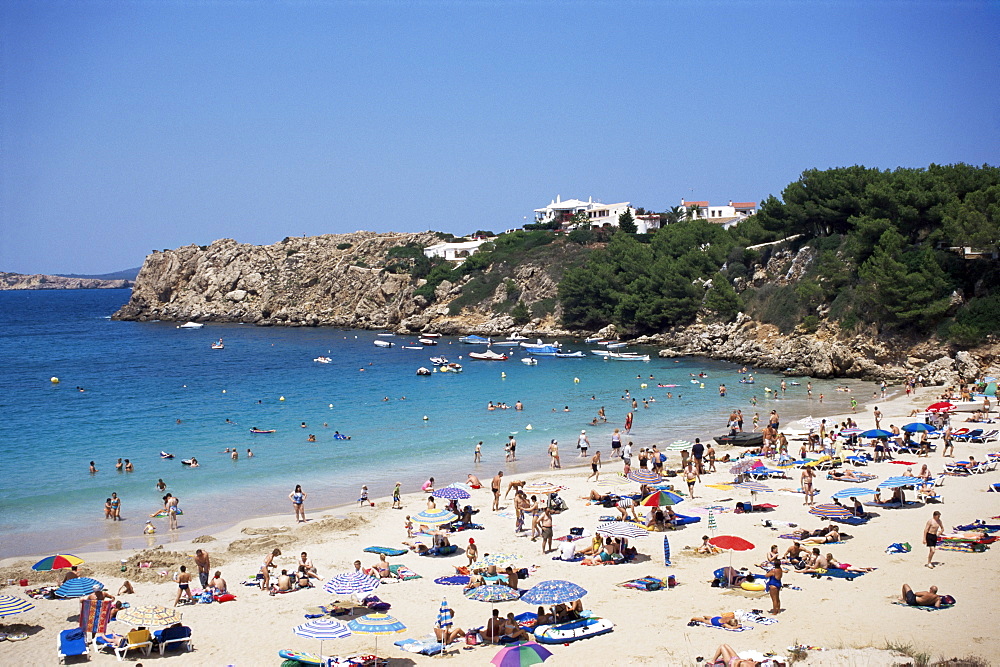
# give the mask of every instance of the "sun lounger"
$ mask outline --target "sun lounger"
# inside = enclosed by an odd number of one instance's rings
[[[80,601],[79,625],[92,640],[97,636],[106,633],[109,622],[114,611],[114,602],[110,600],[84,600]]]
[[[89,646],[87,641],[86,632],[81,628],[73,628],[61,631],[58,638],[57,645],[57,653],[60,661],[64,661],[68,657],[87,655],[89,660]]]
[[[877,475],[868,474],[855,472],[853,477],[837,476],[831,473],[827,475],[826,479],[834,481],[840,481],[858,483],[863,483],[877,479]]]
[[[996,440],[1000,430],[996,429],[982,432],[978,435],[974,435],[970,434],[967,438],[968,442],[984,443],[991,441]]]
[[[984,429],[975,429],[967,432],[966,433],[958,434],[953,433],[953,439],[964,442],[968,442],[975,441],[975,439],[980,437],[984,434]]]
[[[153,645],[151,632],[145,629],[131,630],[126,636],[112,634],[101,635],[96,638],[96,645],[104,647],[111,647],[119,661],[123,661],[129,651],[140,650],[146,657],[150,655]]]
[[[193,644],[191,638],[191,628],[179,624],[153,632],[154,640],[154,644],[158,646],[161,657],[169,650],[175,647],[182,648],[186,651],[193,651]]]

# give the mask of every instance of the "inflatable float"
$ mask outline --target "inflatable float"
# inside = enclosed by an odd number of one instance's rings
[[[537,627],[534,631],[535,641],[544,644],[555,644],[566,643],[597,636],[613,631],[614,625],[611,621],[601,618],[584,618],[579,620],[561,624]]]
[[[168,512],[164,509],[157,512],[151,515],[149,515],[153,518],[164,518],[168,516]],[[176,515],[183,515],[183,512],[179,507],[176,511]]]
[[[288,660],[293,660],[305,665],[326,665],[326,660],[318,654],[308,653],[285,649],[278,652],[279,657]]]
[[[250,428],[250,432],[256,434],[271,434],[275,432],[277,431],[275,429],[267,430],[263,430],[254,428]]]
[[[173,454],[162,451],[161,450],[160,455],[162,459],[173,459],[174,455]]]
[[[750,591],[760,592],[765,590],[765,583],[761,580],[757,579],[753,581],[744,581],[739,585],[743,590]]]

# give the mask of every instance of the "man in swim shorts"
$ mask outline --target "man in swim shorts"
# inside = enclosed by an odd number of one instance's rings
[[[926,545],[929,549],[927,562],[925,566],[931,568],[935,567],[932,560],[938,541],[943,530],[940,511],[935,511],[932,516],[925,525],[925,533],[924,540]]]
[[[178,591],[175,600],[174,607],[178,606],[179,603],[182,596],[186,596],[187,600],[193,600],[190,590],[191,575],[187,571],[186,565],[180,566],[178,574],[174,577],[178,585]]]
[[[909,585],[904,584],[902,588],[902,598],[905,603],[911,606],[919,606],[940,607],[942,603],[942,597],[937,594],[938,588],[932,585],[928,591],[914,592]]]
[[[493,507],[493,511],[499,511],[500,491],[502,483],[503,471],[499,471],[495,477],[491,480],[491,490],[494,496]]]
[[[207,588],[210,574],[210,558],[208,553],[202,549],[198,549],[195,553],[194,559],[198,569],[199,578],[202,588]]]
[[[542,542],[541,546],[543,555],[552,550],[553,532],[553,523],[550,510],[547,508],[542,511],[541,517],[539,519],[539,525]]]

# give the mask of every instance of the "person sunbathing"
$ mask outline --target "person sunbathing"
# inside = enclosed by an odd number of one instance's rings
[[[291,578],[288,574],[287,570],[283,569],[282,568],[281,573],[277,579],[276,583],[272,585],[271,590],[272,595],[277,592],[285,592],[293,590],[293,583]]]
[[[603,545],[603,541],[599,535],[595,534],[592,538],[592,540],[590,544],[586,546],[581,546],[576,548],[576,553],[586,556],[593,556],[599,553]]]
[[[645,526],[650,530],[658,532],[666,531],[667,525],[664,512],[658,508],[650,512],[650,516]]]
[[[800,541],[794,541],[793,544],[786,549],[783,559],[794,565],[801,560],[803,550]]]
[[[832,554],[821,555],[818,548],[813,548],[813,555],[814,557],[810,566],[800,570],[801,573],[810,574],[825,574],[830,567],[830,559],[832,559]]]
[[[391,578],[391,571],[385,554],[380,554],[378,563],[374,564],[372,568],[380,578]]]
[[[829,568],[833,569],[837,569],[848,572],[859,573],[864,573],[874,571],[875,568],[867,567],[854,567],[849,564],[845,564],[833,558],[832,554],[828,554],[827,559],[829,564]]]
[[[698,616],[690,618],[689,625],[694,625],[701,624],[732,629],[739,629],[741,625],[732,612],[725,612],[719,616]]]
[[[539,606],[537,610],[535,626],[537,628],[543,625],[552,625],[555,621],[554,615],[546,613],[544,607]]]
[[[761,663],[751,659],[742,659],[732,647],[727,644],[721,644],[717,649],[711,660],[705,663],[706,667],[759,667]]]
[[[458,627],[453,626],[450,622],[446,626],[442,626],[439,619],[435,624],[434,630],[436,639],[442,644],[447,645],[465,636],[465,631]],[[448,609],[452,617],[454,616],[454,610]]]
[[[721,549],[711,544],[707,535],[703,535],[702,540],[702,544],[695,549],[695,553],[709,555],[721,553]]]
[[[589,496],[582,496],[581,499],[588,500],[594,502],[608,502],[616,498],[611,494],[602,494],[598,491],[591,489]]]
[[[509,612],[504,622],[504,637],[515,641],[520,640],[527,641],[531,639],[525,630],[519,626],[514,616],[513,612]]]
[[[830,473],[830,476],[836,479],[841,480],[845,480],[864,481],[864,477],[856,474],[853,470],[847,470],[845,471],[834,471]]]
[[[839,532],[836,528],[834,528],[822,536],[814,536],[802,539],[802,542],[806,544],[827,544],[841,542],[841,536]]]
[[[954,604],[954,599],[950,596],[942,596],[938,595],[938,588],[932,585],[928,591],[914,592],[909,585],[903,583],[901,595],[903,602],[911,606],[917,606],[940,607],[944,604]]]

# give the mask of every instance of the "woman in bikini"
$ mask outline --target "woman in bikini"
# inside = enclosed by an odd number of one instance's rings
[[[304,500],[308,497],[306,493],[302,491],[301,485],[296,485],[296,486],[293,492],[289,494],[289,498],[293,504],[293,508],[297,522],[306,522],[304,507]]]

